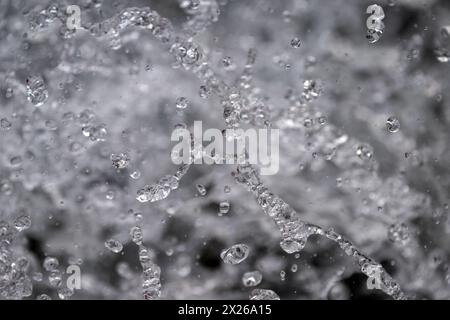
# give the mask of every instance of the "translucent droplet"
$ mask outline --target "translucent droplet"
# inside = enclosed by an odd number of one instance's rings
[[[122,243],[117,240],[113,239],[106,240],[104,244],[107,249],[115,253],[118,253],[122,251],[123,247]]]
[[[10,121],[9,122],[7,118],[4,118],[0,119],[0,128],[5,130],[9,130],[10,129],[12,125]]]
[[[262,274],[261,272],[256,270],[257,271],[252,271],[244,273],[242,277],[242,283],[247,287],[252,287],[256,286],[260,284],[262,280]]]
[[[183,97],[179,97],[176,101],[176,108],[181,109],[186,109],[188,106],[189,100],[188,102],[187,98]]]
[[[236,244],[229,248],[223,250],[220,255],[221,258],[225,263],[235,265],[233,264],[238,264],[242,262],[248,257],[249,253],[249,248],[247,245],[243,244]]]
[[[389,132],[394,133],[399,131],[400,129],[400,124],[399,120],[395,117],[392,116],[388,118],[386,122],[386,126]]]
[[[286,279],[286,273],[283,269],[281,272],[280,270],[280,279],[281,281],[285,281]]]
[[[211,93],[210,90],[207,86],[203,85],[201,86],[200,87],[199,92],[199,96],[204,99],[210,98],[209,97]]]
[[[143,240],[143,233],[141,228],[136,226],[134,227],[132,227],[130,231],[130,235],[131,237],[133,242],[138,245],[141,245]]]
[[[231,189],[227,184],[225,187],[224,185],[224,193],[230,193]]]
[[[397,223],[391,225],[388,230],[388,236],[389,240],[395,243],[404,244],[408,242],[410,238],[409,229],[407,225],[403,223]]]
[[[142,173],[138,170],[134,170],[136,171],[133,171],[130,175],[131,178],[136,180],[140,178],[141,174]]]
[[[373,154],[372,150],[369,146],[365,145],[359,145],[357,148],[356,153],[358,157],[364,160],[368,160],[372,158]]]
[[[250,295],[250,300],[280,300],[280,298],[274,291],[267,289],[253,289]]]
[[[224,201],[220,202],[219,206],[219,210],[220,214],[227,214],[229,211],[230,207],[230,203],[227,201]]]
[[[43,266],[46,271],[50,271],[55,270],[59,267],[59,262],[56,258],[52,257],[46,257],[43,263]]]
[[[301,46],[301,42],[300,39],[299,39],[296,37],[292,39],[290,43],[291,47],[295,48],[299,48]]]
[[[31,76],[26,79],[27,89],[27,98],[33,105],[37,107],[43,105],[47,99],[48,97],[48,92],[43,78],[39,76]]]
[[[36,300],[52,300],[51,297],[46,294],[42,294],[38,296],[37,296]]]
[[[112,162],[112,165],[117,169],[123,169],[127,167],[129,165],[130,159],[129,155],[126,153],[122,153],[118,154],[111,154],[110,158]]]
[[[74,291],[68,288],[62,288],[58,290],[58,297],[62,300],[67,300],[73,295]]]
[[[32,223],[31,217],[28,215],[24,215],[17,217],[14,221],[14,226],[18,231],[22,231],[30,228]]]
[[[50,286],[54,287],[58,287],[61,286],[63,278],[62,277],[62,273],[58,270],[51,270],[48,278]]]
[[[196,188],[197,188],[198,193],[202,196],[205,196],[207,193],[207,191],[205,187],[201,184],[197,184]]]

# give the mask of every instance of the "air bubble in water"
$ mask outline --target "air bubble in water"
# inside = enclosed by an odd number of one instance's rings
[[[37,107],[43,105],[47,99],[48,97],[48,92],[43,78],[39,76],[31,76],[26,79],[27,88],[26,93],[27,91],[27,98],[33,105]]]
[[[262,274],[261,272],[256,270],[256,271],[245,272],[242,277],[242,283],[247,287],[252,287],[256,286],[260,284],[262,280]]]
[[[115,253],[118,253],[122,251],[123,247],[122,243],[117,240],[113,239],[106,240],[104,244],[107,249]]]
[[[280,298],[273,290],[265,289],[253,289],[249,297],[251,301],[252,300],[280,300]]]
[[[225,263],[234,265],[242,262],[248,257],[249,253],[249,248],[247,245],[243,244],[236,244],[229,248],[223,250],[220,255],[221,258]]]

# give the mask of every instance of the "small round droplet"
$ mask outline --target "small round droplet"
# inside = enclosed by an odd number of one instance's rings
[[[201,196],[205,196],[207,193],[207,191],[204,185],[200,184],[196,184],[198,185],[196,187],[198,192]]]
[[[73,295],[74,291],[68,288],[62,288],[58,290],[58,297],[62,300],[67,300]]]
[[[400,129],[400,124],[399,120],[395,117],[392,116],[388,118],[386,122],[386,126],[389,132],[394,133],[399,131]]]
[[[261,272],[256,270],[257,271],[252,271],[244,273],[242,277],[242,283],[247,287],[252,287],[256,286],[260,284],[262,280],[262,276]]]
[[[409,240],[410,239],[409,230],[407,225],[403,223],[397,223],[391,225],[388,230],[388,236],[389,240],[395,243],[404,244],[406,244]]]
[[[188,99],[184,97],[179,97],[176,101],[176,105],[177,109],[178,109],[182,110],[187,108],[189,103]]]
[[[139,179],[141,175],[141,172],[138,170],[134,170],[136,171],[133,171],[130,175],[131,178],[135,180]]]
[[[106,241],[105,242],[104,244],[106,248],[115,253],[118,253],[122,251],[123,247],[122,243],[114,239],[110,239]]]
[[[219,208],[219,213],[222,214],[227,214],[229,212],[230,208],[230,203],[227,201],[222,201],[221,203],[220,201]]]
[[[14,221],[14,227],[19,231],[23,231],[30,228],[32,223],[31,218],[29,215],[24,215],[17,217]]]
[[[43,266],[46,271],[50,271],[55,270],[59,267],[59,262],[56,258],[52,257],[46,257],[44,261]]]
[[[131,236],[133,242],[138,245],[141,245],[143,240],[143,233],[141,228],[136,226],[132,228],[131,228],[130,232],[130,236]]]
[[[8,130],[10,129],[12,125],[10,121],[6,118],[2,118],[0,121],[0,128],[4,130]]]
[[[300,48],[301,44],[301,42],[299,38],[296,37],[292,39],[290,43],[291,47],[295,48],[297,48],[295,49]]]

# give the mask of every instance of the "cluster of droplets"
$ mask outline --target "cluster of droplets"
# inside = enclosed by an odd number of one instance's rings
[[[27,216],[23,216],[16,218],[12,225],[5,221],[0,221],[0,299],[20,299],[31,296],[33,288],[31,280],[28,275],[29,263],[28,259],[24,257],[15,257],[11,247],[19,232],[21,232],[27,229],[31,226],[31,219]]]
[[[138,247],[139,260],[143,270],[142,275],[142,295],[145,300],[153,300],[158,299],[161,295],[161,283],[160,278],[161,274],[161,270],[159,266],[153,262],[152,257],[152,252],[143,245],[143,234],[142,230],[140,226],[134,226],[130,231],[130,235],[132,240]]]
[[[81,127],[81,131],[84,136],[89,138],[91,141],[96,142],[101,141],[105,141],[108,133],[107,129],[105,124],[97,121],[95,114],[91,110],[86,109],[77,115],[77,122]]]
[[[168,197],[171,191],[178,189],[179,179],[174,175],[167,175],[159,179],[157,183],[151,185],[147,185],[137,191],[137,195],[136,199],[141,203],[150,202],[154,202],[162,200]]]

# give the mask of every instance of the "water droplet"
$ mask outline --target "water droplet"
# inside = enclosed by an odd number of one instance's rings
[[[43,263],[43,266],[46,271],[51,271],[56,270],[59,266],[59,262],[56,258],[52,257],[46,257]]]
[[[253,289],[250,295],[250,300],[280,300],[280,298],[274,291],[267,289]]]
[[[74,291],[68,288],[62,288],[58,290],[58,297],[62,300],[67,300],[73,295]]]
[[[117,240],[113,239],[106,240],[104,244],[107,249],[115,253],[118,253],[122,251],[123,247],[122,243]]]
[[[62,277],[62,273],[58,270],[51,270],[48,278],[50,286],[54,287],[58,287],[61,286],[63,278]]]
[[[358,157],[364,160],[368,160],[372,158],[373,154],[373,152],[371,148],[369,146],[365,145],[359,145],[357,148],[356,153]]]
[[[0,128],[5,130],[9,130],[10,129],[12,125],[10,121],[9,122],[7,118],[2,118],[0,121]]]
[[[230,193],[231,192],[231,188],[227,185],[225,186],[224,187],[224,193]]]
[[[26,79],[27,89],[27,98],[34,106],[38,107],[44,104],[46,101],[48,97],[48,92],[43,78],[39,76],[31,76]]]
[[[280,279],[281,281],[285,281],[286,279],[286,273],[283,269],[281,272],[280,270]]]
[[[31,217],[28,215],[24,215],[17,217],[14,221],[14,227],[19,231],[23,231],[30,228],[32,223]]]
[[[388,118],[386,122],[386,126],[389,132],[393,133],[398,132],[400,128],[400,124],[399,120],[395,117],[392,116]]]
[[[140,178],[141,174],[142,173],[138,170],[134,170],[136,171],[133,171],[130,175],[131,178],[136,180]]]
[[[141,245],[143,240],[143,233],[141,228],[136,226],[134,227],[132,227],[130,231],[130,235],[131,237],[133,242],[138,245]]]
[[[46,294],[42,294],[38,296],[37,296],[36,300],[52,300],[51,297]]]
[[[242,277],[242,283],[247,287],[252,287],[256,286],[260,284],[262,280],[262,276],[261,272],[256,270],[256,271],[245,272]]]
[[[292,39],[290,43],[291,47],[295,48],[299,48],[301,46],[301,42],[299,38],[296,37]]]
[[[202,196],[205,196],[207,193],[207,191],[205,187],[201,184],[197,184],[196,188],[197,188],[198,193]]]
[[[122,153],[118,154],[111,154],[110,158],[112,162],[112,165],[117,169],[123,169],[127,167],[129,165],[130,159],[129,155],[126,153]]]
[[[235,265],[233,264],[238,264],[242,262],[248,257],[249,253],[249,248],[247,245],[243,244],[236,244],[229,248],[223,250],[220,255],[221,258],[225,263]]]
[[[407,225],[403,223],[397,223],[389,226],[388,232],[388,236],[389,240],[395,243],[404,244],[408,242],[410,238],[409,229]]]
[[[220,202],[219,206],[219,210],[220,214],[227,214],[229,211],[230,207],[230,203],[227,201],[224,201]]]
[[[179,97],[176,101],[176,107],[179,109],[186,109],[188,106],[189,102],[187,98],[183,97]]]

